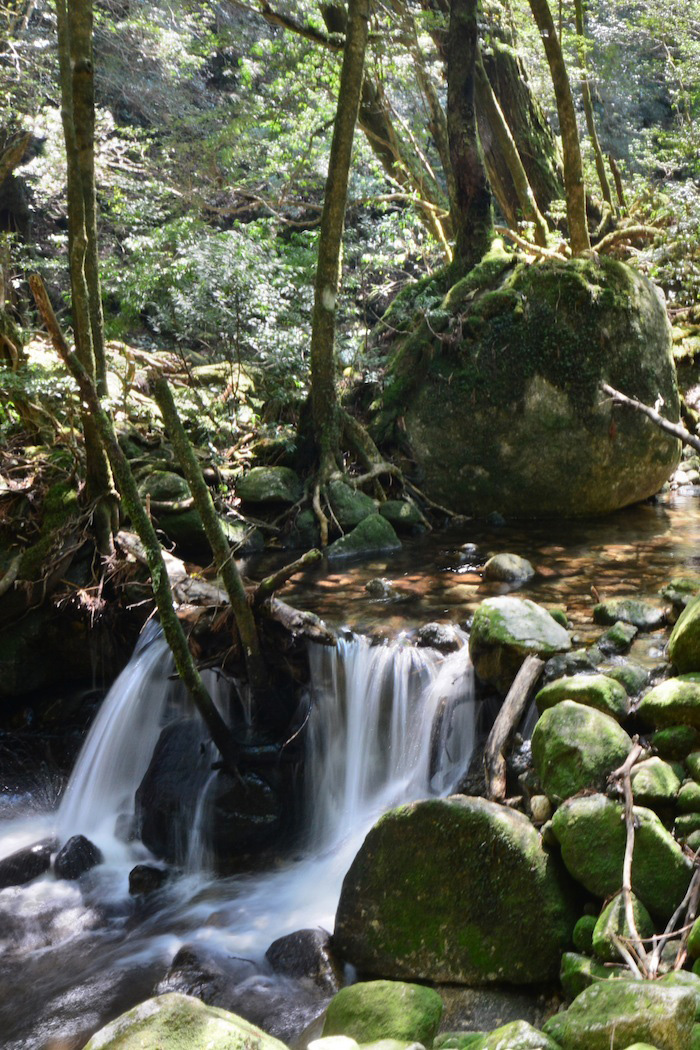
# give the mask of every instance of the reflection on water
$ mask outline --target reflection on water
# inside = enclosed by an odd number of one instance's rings
[[[659,589],[673,576],[700,576],[700,520],[696,496],[671,493],[664,502],[634,506],[604,519],[572,521],[563,520],[490,527],[483,523],[466,523],[443,532],[405,541],[403,551],[357,564],[323,565],[290,583],[285,591],[285,600],[323,616],[329,622],[389,634],[436,619],[464,623],[484,598],[513,589],[506,585],[483,581],[479,570],[489,556],[508,551],[527,558],[538,571],[534,578],[518,589],[518,594],[544,604],[565,606],[577,632],[584,640],[591,629],[592,587],[605,599],[627,596],[659,601]],[[389,579],[404,601],[372,600],[365,590],[365,583],[378,576]]]

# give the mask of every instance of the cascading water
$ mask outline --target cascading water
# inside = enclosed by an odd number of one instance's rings
[[[215,880],[204,868],[207,856],[206,811],[213,776],[205,771],[194,815],[186,873],[166,886],[157,905],[140,914],[138,924],[129,920],[134,907],[127,894],[127,872],[146,852],[139,843],[125,845],[113,836],[117,817],[133,812],[134,797],[165,719],[182,713],[182,691],[169,680],[172,662],[163,641],[153,635],[144,637],[131,662],[106,698],[85,744],[53,824],[62,840],[74,833],[88,834],[101,847],[106,859],[79,888],[45,877],[29,886],[0,891],[0,932],[4,915],[43,908],[48,924],[30,943],[17,938],[4,943],[8,970],[0,960],[0,988],[6,987],[18,949],[30,971],[38,1010],[32,1010],[29,1037],[16,1018],[16,1002],[5,1019],[0,1001],[0,1029],[7,1033],[7,1050],[38,1050],[59,1034],[67,1047],[81,1047],[80,1039],[105,1018],[92,1015],[96,980],[112,990],[103,1007],[109,1015],[152,993],[155,972],[162,974],[180,945],[198,943],[217,952],[260,960],[274,938],[301,928],[320,925],[331,930],[342,879],[368,829],[381,812],[399,803],[453,790],[468,763],[472,745],[474,718],[472,675],[466,646],[446,656],[431,649],[418,649],[402,638],[390,644],[373,645],[365,638],[347,635],[334,648],[312,647],[311,709],[306,744],[307,837],[303,856],[268,873]],[[18,847],[11,828],[0,824],[0,858]],[[148,974],[138,992],[132,987],[139,973]],[[66,1020],[66,1001],[78,1015]],[[71,914],[70,922],[60,922],[62,912]],[[83,1013],[74,1005],[87,999]]]

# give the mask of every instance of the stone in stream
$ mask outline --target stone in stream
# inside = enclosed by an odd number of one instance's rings
[[[342,969],[333,954],[330,935],[322,928],[299,930],[275,940],[266,951],[266,958],[276,973],[295,978],[308,978],[323,989],[332,994],[338,991],[343,982]]]
[[[626,836],[622,805],[611,801],[601,793],[584,797],[571,798],[558,808],[551,821],[551,829],[561,848],[562,858],[571,875],[591,893],[603,900],[620,891]],[[692,872],[692,864],[655,813],[643,807],[635,806],[635,848],[632,867],[632,889],[653,915],[667,921],[684,898]]]
[[[328,483],[328,496],[332,512],[338,524],[343,531],[353,528],[370,515],[377,513],[377,507],[375,501],[364,493],[339,480]]]
[[[24,885],[46,872],[50,868],[51,855],[56,846],[55,842],[51,840],[44,840],[30,846],[22,848],[0,860],[0,890],[14,886]]]
[[[546,795],[555,802],[563,801],[584,789],[602,789],[606,784],[609,774],[623,763],[633,746],[629,736],[610,715],[570,700],[563,700],[544,712],[536,724],[532,737],[532,754],[534,766]]]
[[[641,700],[638,710],[639,717],[646,723],[658,728],[681,724],[700,729],[700,673],[691,672],[662,682],[650,690]]]
[[[384,815],[370,831],[345,878],[337,911],[334,944],[339,956],[364,972],[388,977],[474,984],[527,984],[549,980],[557,975],[561,950],[567,945],[577,916],[570,895],[572,888],[556,857],[545,851],[538,833],[525,815],[480,798],[456,796],[446,800],[429,800],[402,806]]]
[[[617,937],[627,941],[631,936],[631,930],[627,923],[624,900],[621,894],[617,894],[603,909],[595,925],[592,941],[592,946],[596,956],[603,962],[622,962],[621,957],[613,938]],[[651,938],[656,931],[652,920],[647,910],[634,894],[631,894],[631,904],[637,933],[641,939]]]
[[[533,602],[509,596],[502,596],[487,599],[478,606],[474,615],[469,643],[470,653],[478,678],[506,694],[526,656],[534,654],[546,659],[559,652],[568,651],[571,647],[570,635],[545,609]]]
[[[681,987],[667,987],[655,982],[623,979],[598,981],[579,994],[567,1011],[556,1014],[545,1023],[544,1030],[565,1050],[625,1050],[635,1042],[647,1042],[659,1050],[690,1050],[695,1013],[695,1000],[692,991]]]
[[[105,860],[100,849],[83,835],[74,835],[66,842],[55,857],[54,864],[54,872],[57,878],[69,880],[75,880]]]
[[[211,1050],[214,1046],[218,1050],[286,1050],[284,1044],[235,1014],[204,1003],[194,997],[172,993],[147,1000],[123,1014],[96,1033],[83,1050],[165,1050]]]
[[[632,770],[631,781],[635,803],[652,808],[671,806],[679,792],[681,781],[677,772],[672,765],[656,756],[654,756],[637,764]]]
[[[627,652],[638,633],[638,627],[623,621],[617,621],[597,639],[596,646],[599,652],[605,656],[618,655]]]
[[[151,893],[162,887],[168,878],[168,870],[152,864],[138,864],[129,872],[129,894],[134,897]]]
[[[649,681],[649,671],[640,665],[632,662],[610,667],[606,666],[600,670],[604,675],[618,682],[623,686],[630,697],[637,696],[647,685]]]
[[[564,700],[569,700],[594,708],[615,718],[619,721],[624,720],[629,713],[630,705],[628,696],[623,686],[605,674],[579,675],[560,678],[548,684],[536,694],[535,701],[540,714]]]
[[[681,674],[694,671],[700,671],[700,595],[689,602],[675,624],[670,637],[668,647],[668,655],[670,660]]]
[[[526,559],[511,553],[502,553],[493,556],[485,564],[482,571],[485,580],[515,583],[523,583],[535,576],[535,571],[530,562]]]
[[[607,626],[611,626],[620,621],[627,624],[632,625],[641,631],[650,631],[663,627],[666,622],[665,612],[662,608],[654,606],[649,603],[633,599],[624,599],[598,603],[593,610],[593,619],[596,624]]]
[[[513,1021],[483,1036],[481,1040],[468,1044],[475,1050],[529,1050],[559,1050],[558,1045],[544,1033],[536,1029],[525,1021]]]
[[[460,648],[461,643],[454,625],[436,622],[432,622],[422,626],[417,633],[416,644],[421,647],[435,648],[444,653],[455,651]]]
[[[329,560],[336,560],[370,554],[393,551],[401,548],[401,543],[389,521],[378,514],[374,513],[365,518],[351,531],[331,543],[326,552]]]
[[[418,1042],[430,1047],[438,1030],[443,1010],[443,1004],[438,992],[425,986],[389,980],[378,980],[355,984],[341,989],[328,1005],[323,1028],[323,1036],[345,1035],[363,1044],[389,1039],[407,1042]]]
[[[415,504],[404,500],[387,500],[379,505],[379,513],[388,520],[397,531],[407,530],[412,532],[424,526],[424,520]]]

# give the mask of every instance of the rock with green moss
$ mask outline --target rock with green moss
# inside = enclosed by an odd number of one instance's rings
[[[190,489],[186,480],[174,471],[156,470],[146,476],[139,484],[139,493],[143,499],[148,496],[152,500],[167,503],[178,503],[191,499]]]
[[[593,610],[593,618],[595,623],[606,626],[621,622],[635,626],[639,630],[643,631],[656,630],[666,623],[664,610],[647,602],[634,599],[620,599],[597,604]]]
[[[700,813],[686,813],[678,816],[674,824],[674,833],[679,840],[687,842],[688,838],[694,833],[700,831]]]
[[[558,1042],[564,1050],[622,1050],[635,1042],[646,1042],[661,1050],[689,1050],[695,1011],[694,997],[691,991],[681,987],[666,987],[654,982],[622,979],[603,981],[593,984],[578,995],[567,1011],[556,1015],[544,1025],[544,1030]]]
[[[481,1050],[481,1044],[485,1033],[481,1032],[459,1032],[450,1032],[440,1033],[436,1038],[433,1045],[434,1050]]]
[[[634,767],[631,778],[634,799],[637,804],[653,808],[671,806],[679,792],[681,782],[672,765],[655,756],[641,762]]]
[[[580,952],[588,954],[592,953],[593,947],[593,934],[598,919],[592,915],[583,915],[577,922],[573,931],[572,940],[575,948]]]
[[[401,542],[391,524],[386,519],[375,513],[365,518],[353,529],[345,535],[335,540],[327,549],[328,560],[335,560],[397,550],[401,548]]]
[[[150,999],[125,1013],[97,1032],[87,1044],[84,1050],[164,1050],[211,1050],[214,1046],[218,1050],[286,1050],[283,1044],[242,1018],[227,1011],[206,1005],[201,1000],[185,995],[171,993]]]
[[[489,1033],[482,1036],[481,1040],[472,1044],[473,1050],[560,1050],[558,1044],[541,1031],[535,1028],[527,1022],[520,1020],[508,1023]]]
[[[646,723],[658,728],[680,724],[700,729],[700,673],[691,672],[667,680],[652,688],[641,700],[638,710],[639,717]]]
[[[690,602],[700,591],[700,579],[687,577],[679,577],[671,580],[660,591],[661,596],[672,605],[676,613],[680,614]]]
[[[586,988],[598,981],[626,975],[628,971],[623,966],[609,966],[587,955],[568,952],[563,953],[560,974],[560,983],[567,1000],[573,1000]]]
[[[551,824],[553,833],[560,844],[563,860],[571,875],[591,893],[603,900],[619,892],[622,884],[622,870],[626,839],[623,806],[600,794],[568,799],[554,814]],[[670,833],[665,828],[657,815],[647,808],[635,806],[635,848],[632,867],[632,888],[653,916],[667,921],[683,899],[690,880],[692,865]]]
[[[402,432],[423,479],[420,485],[430,497],[463,513],[484,515],[498,510],[509,518],[602,514],[649,496],[661,487],[678,462],[681,446],[637,413],[620,414],[598,391],[602,379],[650,404],[661,393],[672,419],[678,419],[679,405],[666,311],[654,287],[636,271],[614,260],[577,260],[526,265],[495,251],[446,294],[441,307],[447,338],[423,317],[400,341],[389,366],[378,425],[384,434],[400,414],[406,429]],[[616,440],[609,439],[614,420]]]
[[[693,781],[688,781],[682,785],[677,795],[676,804],[677,808],[680,813],[696,813],[700,812],[700,783]]]
[[[236,495],[245,502],[256,504],[274,503],[287,504],[292,504],[297,502],[302,498],[303,490],[302,482],[296,473],[288,467],[268,466],[259,466],[249,470],[239,478],[236,484]]]
[[[211,549],[198,511],[193,507],[181,512],[160,511],[155,515],[158,527],[178,548],[183,555],[211,557]],[[230,522],[220,519],[222,529],[234,551],[240,555],[256,553],[264,549],[264,538],[260,530],[241,521]]]
[[[604,656],[617,655],[624,653],[629,649],[638,632],[638,628],[631,624],[621,621],[617,621],[599,637],[596,643],[596,647]]]
[[[668,651],[669,659],[681,674],[700,670],[700,595],[690,601],[678,619],[673,629],[669,640]]]
[[[611,678],[601,674],[595,675],[579,675],[561,678],[547,685],[537,693],[535,699],[538,710],[541,713],[564,700],[571,700],[583,705],[591,707],[610,715],[618,720],[623,720],[629,714],[630,706],[628,696],[623,686]]]
[[[690,726],[676,725],[659,730],[652,735],[651,740],[652,745],[660,756],[668,760],[687,760],[700,743],[700,731]],[[700,777],[700,752],[697,752],[699,760],[698,765],[698,774]],[[695,775],[691,769],[691,775]]]
[[[603,909],[596,923],[592,939],[594,954],[603,962],[622,962],[619,951],[615,943],[615,938],[626,940],[631,937],[631,930],[628,924],[623,896],[620,892]],[[656,931],[650,915],[642,903],[635,895],[631,893],[631,904],[637,934],[643,939],[651,938]]]
[[[627,1050],[658,1050],[658,1048],[649,1043],[643,1042],[637,1042],[624,1049]]]
[[[535,571],[530,562],[516,554],[508,553],[500,553],[488,559],[482,570],[484,579],[502,582],[521,583],[530,579],[535,575]]]
[[[447,800],[430,800],[403,806],[386,814],[371,830],[345,878],[336,919],[334,944],[341,957],[363,971],[394,977],[472,984],[529,984],[556,977],[561,951],[568,944],[577,915],[570,897],[570,884],[556,858],[543,849],[540,836],[525,815],[479,798],[455,796]]]
[[[649,673],[647,669],[638,664],[628,662],[618,666],[608,667],[603,668],[603,673],[608,677],[613,679],[623,685],[629,697],[637,696],[647,685],[649,681]]]
[[[671,971],[662,975],[658,980],[659,983],[665,986],[681,987],[689,991],[693,994],[695,1003],[695,1019],[696,1023],[700,1022],[700,977],[696,974],[686,970],[681,970],[677,971]],[[673,946],[676,952],[678,948],[677,941]]]
[[[380,504],[379,513],[390,522],[397,531],[406,530],[410,531],[424,525],[424,521],[417,507],[413,503],[403,500],[388,500]]]
[[[597,710],[569,700],[563,700],[543,713],[536,725],[532,737],[532,754],[534,766],[547,796],[557,803],[585,789],[603,789],[609,774],[623,763],[632,748],[632,740],[612,717]]]
[[[486,599],[478,606],[473,619],[469,642],[470,654],[477,674],[481,680],[506,693],[527,655],[534,654],[546,659],[558,652],[567,652],[571,647],[570,634],[543,608],[532,601],[507,596]]]
[[[686,752],[685,759],[685,765],[692,778],[700,782],[700,751],[692,750],[690,752]],[[700,733],[698,733],[698,737],[700,737]]]
[[[353,528],[370,515],[377,513],[376,502],[364,493],[339,480],[328,483],[328,495],[331,509],[336,520],[341,529],[345,530]]]
[[[355,984],[340,990],[331,1001],[327,1009],[322,1036],[343,1035],[356,1039],[361,1044],[387,1039],[419,1042],[430,1047],[438,1029],[443,1010],[443,1004],[438,992],[424,986],[397,981],[379,980]]]

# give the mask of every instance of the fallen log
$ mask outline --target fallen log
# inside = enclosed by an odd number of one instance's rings
[[[511,736],[518,724],[544,666],[544,661],[534,655],[529,655],[523,662],[498,714],[488,738],[484,754],[484,764],[488,799],[495,801],[503,801],[506,793],[506,769],[505,750]]]

